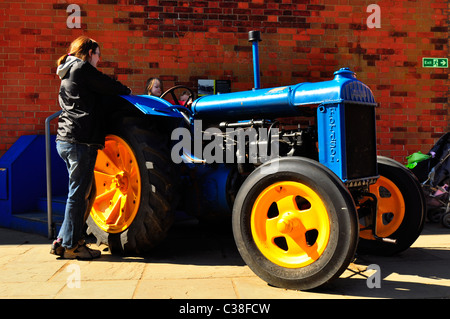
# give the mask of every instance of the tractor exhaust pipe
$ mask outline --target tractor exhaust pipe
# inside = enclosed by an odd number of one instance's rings
[[[258,42],[262,40],[261,39],[260,31],[249,31],[249,42],[252,42],[253,61],[254,81],[254,85],[255,85],[254,89],[260,89],[261,85],[260,84],[260,74],[259,61],[259,57]]]

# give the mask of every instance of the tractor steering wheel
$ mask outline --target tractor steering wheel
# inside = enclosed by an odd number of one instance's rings
[[[190,101],[192,103],[194,100],[194,93],[189,87],[181,85],[177,85],[179,86],[174,86],[165,91],[160,97],[161,98],[163,98],[169,94],[170,94],[174,101],[176,105],[181,105],[175,93],[174,92],[179,89],[186,89],[189,93],[188,99],[185,101],[184,106],[188,106]]]

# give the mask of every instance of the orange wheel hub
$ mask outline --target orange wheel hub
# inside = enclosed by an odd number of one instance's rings
[[[110,233],[117,233],[126,230],[132,223],[137,213],[139,207],[141,194],[141,179],[138,164],[136,157],[126,141],[119,137],[114,135],[107,135],[105,142],[105,149],[99,150],[94,172],[97,191],[97,195],[92,209],[90,214],[97,225],[103,230]]]
[[[370,186],[370,193],[374,194],[377,198],[378,203],[378,207],[376,219],[376,224],[377,236],[384,238],[386,238],[393,234],[401,225],[405,215],[405,203],[401,192],[397,186],[390,180],[385,177],[381,176],[376,183]],[[371,229],[361,229],[360,234],[361,238],[372,240],[375,239]],[[360,224],[360,228],[365,228],[365,225]]]
[[[251,230],[256,246],[266,258],[277,265],[288,268],[301,268],[314,262],[322,255],[328,243],[330,235],[330,221],[327,211],[323,202],[316,192],[307,186],[297,182],[285,181],[273,184],[265,189],[258,197],[254,203],[251,215]]]

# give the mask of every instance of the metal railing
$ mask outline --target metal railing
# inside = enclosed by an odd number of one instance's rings
[[[59,111],[45,119],[45,144],[46,166],[46,172],[47,194],[47,208],[48,230],[48,239],[55,239],[56,227],[53,222],[52,203],[52,184],[51,177],[52,179],[51,168],[51,151],[50,128],[50,122],[61,114],[62,111]]]

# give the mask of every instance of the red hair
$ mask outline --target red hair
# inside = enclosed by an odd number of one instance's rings
[[[68,53],[60,57],[57,62],[58,66],[66,61],[66,59],[69,55],[74,56],[83,60],[86,61],[89,56],[90,49],[94,53],[99,46],[98,43],[94,40],[86,36],[80,36],[71,43],[68,50]]]

